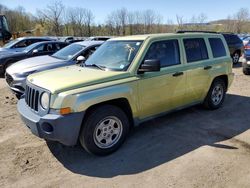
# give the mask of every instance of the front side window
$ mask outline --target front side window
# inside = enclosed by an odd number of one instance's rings
[[[38,50],[38,52],[42,52],[46,51],[45,46],[45,44],[43,44],[36,48]]]
[[[121,71],[127,70],[137,53],[142,43],[142,41],[107,41],[96,50],[96,51],[85,63],[86,66],[97,65],[101,67],[106,68],[110,70]]]
[[[209,42],[212,50],[213,56],[215,58],[226,56],[226,51],[223,43],[221,39],[219,38],[209,38]]]
[[[184,39],[184,44],[187,60],[188,63],[194,62],[202,60],[208,59],[208,54],[206,46],[204,39],[200,38],[195,38],[191,39]]]
[[[180,60],[179,49],[178,40],[170,40],[166,41],[156,42],[151,45],[144,59],[146,60],[155,59],[160,60],[161,67],[165,67],[175,65],[177,65],[181,63]]]

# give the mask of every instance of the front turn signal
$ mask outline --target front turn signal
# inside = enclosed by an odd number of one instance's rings
[[[61,108],[60,110],[60,114],[63,115],[70,114],[72,112],[70,107],[66,107],[68,108]]]

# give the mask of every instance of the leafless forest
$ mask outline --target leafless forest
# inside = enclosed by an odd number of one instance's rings
[[[67,7],[60,1],[55,1],[47,5],[45,9],[37,9],[35,14],[28,13],[23,7],[18,7],[14,9],[10,9],[4,5],[0,4],[0,14],[6,15],[10,25],[11,32],[25,32],[30,31],[32,32],[39,29],[40,35],[71,36],[79,36],[108,35],[117,36],[138,34],[157,33],[174,32],[177,30],[203,30],[218,31],[240,33],[250,33],[250,16],[248,8],[242,8],[226,18],[221,18],[221,20],[212,21],[208,20],[208,16],[203,13],[194,16],[188,21],[183,15],[175,14],[176,20],[172,20],[165,18],[154,10],[149,9],[140,11],[132,11],[122,8],[115,10],[107,15],[102,24],[97,24],[95,21],[95,16],[91,10],[85,8],[75,7]]]

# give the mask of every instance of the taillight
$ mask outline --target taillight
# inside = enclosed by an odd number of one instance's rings
[[[249,50],[250,48],[250,46],[249,45],[245,45],[244,48],[245,50]]]

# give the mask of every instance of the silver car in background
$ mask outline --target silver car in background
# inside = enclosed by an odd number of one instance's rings
[[[42,56],[25,59],[18,62],[12,65],[6,69],[5,79],[11,90],[16,94],[17,98],[20,98],[24,94],[26,86],[26,79],[28,75],[39,72],[60,67],[74,65],[83,63],[87,58],[105,41],[84,41],[82,42],[77,42],[70,45],[62,49],[50,56]]]

